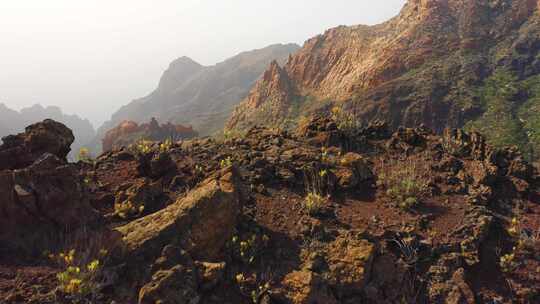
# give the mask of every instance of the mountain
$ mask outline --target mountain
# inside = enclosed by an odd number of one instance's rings
[[[72,129],[75,136],[75,141],[72,146],[72,152],[70,156],[73,160],[81,147],[92,140],[95,136],[95,131],[89,120],[80,118],[76,115],[72,115],[64,114],[59,107],[52,106],[44,107],[40,105],[36,105],[16,111],[9,108],[0,102],[0,137],[19,133],[23,131],[25,127],[39,121],[46,119],[52,119],[62,123]]]
[[[536,0],[503,0],[497,1],[475,0],[409,0],[397,16],[379,25],[339,26],[311,39],[282,66],[274,61],[246,98],[235,110],[226,128],[244,130],[256,124],[264,124],[285,126],[312,112],[323,112],[337,106],[353,114],[359,123],[383,119],[392,127],[426,125],[440,134],[445,127],[459,127],[480,128],[493,131],[485,133],[496,144],[516,144],[522,147],[536,146],[540,151],[540,97],[540,83],[538,76],[540,69],[540,20],[538,12],[540,2]],[[499,99],[498,109],[506,109],[504,119],[498,120],[493,117],[501,111],[494,110],[494,96]],[[507,132],[510,125],[513,133],[501,140],[499,134]],[[502,94],[508,85],[516,90]]]
[[[202,135],[208,135],[222,129],[233,108],[248,94],[249,90],[264,71],[267,65],[273,60],[284,62],[288,56],[300,47],[294,44],[275,44],[262,49],[244,52],[213,66],[203,66],[187,57],[182,57],[172,62],[161,78],[157,89],[149,95],[128,104],[112,115],[111,120],[105,123],[98,131],[98,137],[102,137],[106,132],[125,120],[129,120],[139,123],[147,121],[154,117],[161,122],[170,122],[176,124],[190,125]]]

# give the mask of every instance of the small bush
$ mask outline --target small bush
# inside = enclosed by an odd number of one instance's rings
[[[68,251],[55,254],[47,253],[48,258],[64,269],[56,275],[58,282],[58,289],[76,302],[78,302],[89,297],[97,295],[99,288],[99,279],[102,269],[103,261],[106,257],[108,253],[106,249],[101,249],[97,257],[91,258],[84,254],[78,254],[74,248]]]
[[[251,233],[253,234],[242,237],[235,234],[227,246],[231,249],[233,258],[237,260],[241,261],[245,264],[250,265],[254,263],[260,256],[262,254],[269,244],[270,239],[267,234],[255,233]]]
[[[421,199],[425,196],[428,189],[429,179],[428,180],[429,173],[427,168],[419,163],[419,161],[406,161],[404,162],[392,162],[389,164],[382,164],[379,169],[377,185],[385,189],[388,196],[396,202],[397,206],[405,210],[409,210],[417,206],[421,203]]]
[[[131,145],[129,148],[134,154],[140,154],[144,155],[147,154],[152,151],[152,141],[147,140],[143,139],[139,139],[136,143]]]
[[[138,206],[134,205],[131,201],[127,201],[120,203],[116,203],[114,207],[115,209],[115,215],[123,219],[126,219],[138,216],[143,212],[145,207],[144,204],[142,204]]]
[[[230,156],[226,158],[221,160],[220,162],[220,166],[221,168],[225,168],[231,166],[233,162],[231,157]]]
[[[357,120],[352,113],[346,112],[343,108],[339,106],[334,106],[331,111],[331,116],[332,120],[337,124],[338,129],[346,133],[351,134],[358,128],[359,124]]]
[[[93,162],[92,161],[92,158],[90,152],[88,148],[82,147],[80,149],[77,157],[78,161],[89,163]]]
[[[304,205],[307,212],[311,215],[315,215],[319,214],[324,207],[328,204],[328,197],[324,197],[321,195],[313,192],[309,192],[311,193],[308,193],[304,201]]]
[[[166,140],[160,144],[159,148],[160,150],[160,152],[169,152],[173,146],[173,142],[172,139],[168,139]]]
[[[500,266],[502,271],[506,273],[511,272],[517,268],[518,267],[518,263],[516,262],[516,258],[514,253],[510,253],[512,254],[507,254],[500,257],[499,266]]]

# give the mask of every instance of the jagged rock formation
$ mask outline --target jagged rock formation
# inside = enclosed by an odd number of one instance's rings
[[[538,56],[540,36],[540,21],[537,0],[472,1],[452,0],[409,0],[398,16],[384,23],[373,26],[339,26],[311,39],[281,67],[273,62],[248,96],[234,112],[228,123],[229,129],[246,129],[254,125],[289,125],[289,119],[295,120],[309,112],[327,110],[331,104],[341,105],[363,122],[383,119],[394,129],[401,125],[412,126],[426,125],[440,134],[445,127],[461,127],[467,122],[478,118],[490,108],[483,96],[478,93],[485,84],[485,80],[499,70],[509,71],[521,81],[533,79],[540,71]],[[520,111],[531,115],[520,114],[517,108],[526,99],[533,96],[537,89],[524,89],[510,98],[515,107],[513,115],[530,122],[524,131],[539,134],[536,100]]]
[[[173,62],[161,78],[158,88],[148,96],[134,101],[123,107],[112,116],[111,120],[105,123],[98,131],[98,137],[103,136],[105,132],[125,120],[129,120],[139,123],[147,121],[153,116],[160,121],[193,126],[194,129],[202,135],[208,135],[222,130],[226,120],[235,106],[244,98],[257,79],[263,72],[266,66],[273,60],[284,62],[289,54],[297,50],[299,46],[292,44],[283,45],[279,44],[260,49],[242,53],[213,66],[203,66],[186,57],[182,57]]]
[[[65,162],[68,154],[71,150],[70,146],[74,141],[74,136],[71,130],[64,125],[53,120],[47,119],[42,122],[31,125],[26,128],[24,133],[16,135],[10,135],[2,138],[3,143],[0,147],[0,170],[7,170],[20,169],[29,166],[37,159],[46,153],[52,154]]]
[[[492,148],[480,134],[448,129],[440,136],[427,128],[403,128],[391,133],[383,122],[351,130],[341,128],[337,121],[323,115],[307,119],[294,134],[280,129],[252,128],[244,135],[217,141],[211,138],[197,139],[175,143],[164,149],[160,143],[153,143],[145,150],[115,149],[100,156],[93,162],[58,167],[62,161],[49,153],[26,169],[6,171],[11,175],[27,178],[21,188],[9,183],[0,183],[0,195],[21,197],[16,209],[8,208],[10,216],[0,221],[0,228],[9,227],[8,241],[21,230],[36,229],[35,224],[22,226],[11,223],[12,219],[26,219],[28,209],[19,206],[32,206],[29,193],[38,193],[40,205],[45,194],[57,194],[68,188],[102,215],[79,231],[73,230],[61,239],[75,240],[81,232],[88,241],[64,244],[63,249],[78,248],[69,265],[38,258],[27,264],[18,261],[26,252],[27,247],[0,247],[0,300],[4,302],[69,303],[76,297],[99,303],[208,303],[489,303],[496,299],[501,303],[524,302],[537,303],[540,299],[540,281],[537,277],[540,222],[539,192],[540,177],[514,148]],[[59,287],[54,274],[76,266],[83,274],[92,258],[101,260],[99,271],[92,273],[92,293],[74,294]],[[75,213],[82,224],[93,217],[89,214],[76,212],[82,204],[63,199],[55,204],[49,199],[44,215],[62,225],[69,224]],[[75,167],[79,169],[77,176],[56,173]],[[70,188],[57,181],[67,178],[78,187]],[[29,172],[39,172],[46,180],[28,178]],[[59,140],[53,147],[62,147],[66,141]],[[34,285],[19,283],[31,279]],[[54,252],[58,247],[41,248]]]
[[[51,106],[43,107],[40,105],[35,105],[31,107],[24,108],[20,111],[16,111],[9,109],[5,104],[0,104],[0,138],[12,134],[16,134],[23,131],[25,127],[33,123],[47,119],[52,119],[62,123],[72,130],[75,136],[75,140],[73,144],[71,157],[75,159],[79,149],[92,140],[95,136],[95,131],[90,122],[86,119],[82,119],[75,115],[69,115],[62,113],[60,108]]]
[[[132,121],[124,121],[116,127],[108,131],[102,141],[102,149],[105,153],[116,148],[118,149],[124,146],[128,146],[139,140],[158,141],[164,141],[168,139],[175,141],[192,138],[198,135],[198,133],[194,131],[192,127],[188,127],[181,125],[175,125],[168,123],[160,125],[156,119],[152,118],[149,123],[138,124]]]

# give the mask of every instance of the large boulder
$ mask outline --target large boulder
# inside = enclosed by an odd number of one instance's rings
[[[63,124],[52,120],[48,119],[41,122],[28,126],[23,133],[16,135],[12,135],[2,138],[3,143],[0,147],[0,170],[11,169],[18,169],[26,167],[30,165],[45,153],[49,153],[54,155],[62,161],[66,161],[66,158],[71,149],[70,147],[74,140],[73,132]]]
[[[164,209],[129,223],[116,229],[122,236],[126,255],[138,261],[151,261],[158,257],[164,247],[171,244],[179,246],[190,254],[194,259],[209,261],[218,260],[226,241],[231,238],[241,210],[241,194],[237,171],[232,166],[220,171],[201,183],[199,187],[189,192],[186,196]]]
[[[98,219],[97,213],[92,209],[82,190],[82,186],[79,182],[78,173],[75,167],[66,163],[54,155],[47,153],[25,169],[0,171],[0,213],[3,217],[0,221],[0,239],[10,244],[20,244],[24,240],[31,242],[31,238],[37,238],[45,232],[51,232],[74,230]]]
[[[341,188],[346,190],[353,189],[359,185],[373,179],[374,175],[371,169],[372,165],[368,160],[364,158],[360,155],[356,153],[349,152],[342,157],[340,161],[340,167],[334,172],[337,178],[338,184]]]
[[[358,239],[351,235],[337,238],[327,249],[327,261],[329,269],[328,278],[330,285],[334,287],[339,297],[348,296],[362,293],[371,273],[372,264],[375,253],[375,246],[367,240],[362,239]]]

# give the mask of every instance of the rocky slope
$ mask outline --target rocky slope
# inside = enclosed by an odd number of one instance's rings
[[[26,155],[15,165],[0,162],[1,177],[9,181],[0,185],[0,191],[9,199],[0,201],[0,212],[10,215],[0,221],[2,244],[0,258],[0,300],[4,303],[126,303],[489,303],[537,303],[540,299],[540,210],[539,175],[515,149],[494,149],[480,134],[448,129],[440,137],[425,127],[413,129],[400,128],[392,134],[384,123],[374,123],[366,127],[345,130],[333,119],[317,116],[307,119],[294,133],[272,129],[252,128],[242,137],[232,137],[222,141],[197,139],[171,145],[151,144],[146,148],[123,148],[100,155],[95,161],[66,165],[63,160],[73,137],[61,125],[48,121],[29,127],[26,132],[10,139],[0,150],[0,160],[9,159],[10,155]],[[28,242],[27,234],[45,242]],[[26,226],[29,217],[42,220]],[[79,228],[71,226],[75,217]]]
[[[291,56],[284,66],[272,63],[250,94],[234,112],[228,123],[228,129],[244,129],[257,124],[268,124],[286,126],[308,112],[328,110],[334,104],[340,105],[356,116],[360,123],[376,120],[385,120],[394,130],[398,125],[415,126],[424,124],[439,133],[446,127],[460,127],[471,121],[480,120],[481,126],[504,131],[505,127],[481,116],[491,109],[490,97],[502,94],[490,94],[490,78],[498,72],[510,74],[518,84],[515,94],[505,96],[508,114],[504,121],[517,126],[512,137],[536,137],[530,141],[540,151],[538,101],[538,77],[540,66],[538,55],[540,48],[540,21],[537,0],[504,0],[498,1],[476,0],[409,0],[399,15],[384,23],[373,26],[337,27],[307,41],[301,50]],[[504,143],[528,144],[528,140]],[[509,85],[507,78],[502,87]]]
[[[299,46],[292,44],[283,45],[279,44],[260,49],[242,53],[213,66],[203,66],[186,57],[182,57],[174,61],[164,73],[156,90],[146,97],[134,101],[123,107],[113,115],[111,120],[103,125],[98,131],[98,136],[103,136],[106,132],[125,120],[129,120],[139,123],[150,120],[153,116],[163,122],[170,122],[176,124],[190,125],[202,135],[208,135],[222,130],[226,120],[236,105],[245,97],[252,86],[268,64],[273,60],[284,62],[289,54],[297,50]]]
[[[62,113],[60,108],[51,106],[47,107],[43,107],[40,105],[35,105],[31,107],[24,108],[20,111],[16,111],[9,109],[5,104],[0,104],[0,138],[12,134],[24,131],[24,128],[32,123],[46,119],[53,119],[67,125],[73,132],[75,136],[75,140],[72,147],[73,153],[69,156],[73,159],[75,159],[78,151],[95,137],[95,131],[90,122],[75,115],[69,115]]]

